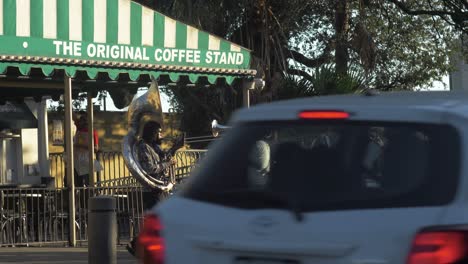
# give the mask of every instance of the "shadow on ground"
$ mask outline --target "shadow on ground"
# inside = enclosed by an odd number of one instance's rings
[[[83,264],[88,263],[88,255],[87,248],[61,248],[29,247],[1,248],[0,246],[0,264],[9,263],[33,263],[38,264],[47,263],[56,264],[60,263],[71,264]],[[138,262],[123,247],[119,247],[117,251],[117,264],[135,264]]]

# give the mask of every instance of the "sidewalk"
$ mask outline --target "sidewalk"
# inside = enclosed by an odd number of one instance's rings
[[[88,257],[87,248],[57,248],[35,247],[26,247],[4,248],[0,248],[0,264],[11,263],[22,263],[27,264],[31,263],[42,264],[48,263],[55,264],[63,263],[68,264],[83,264],[88,263]],[[124,247],[118,247],[117,252],[117,264],[135,264],[137,263],[136,259],[131,256]]]

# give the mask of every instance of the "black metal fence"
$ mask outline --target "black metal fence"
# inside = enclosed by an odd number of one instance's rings
[[[53,232],[64,220],[67,213],[65,200],[67,196],[65,190],[45,189],[2,189],[0,192],[0,244],[5,245],[19,245],[30,244],[34,242],[47,243],[52,241],[56,242],[68,240],[65,235],[59,236],[62,231]]]
[[[8,188],[0,189],[0,246],[21,245],[67,244],[69,237],[69,196],[68,189],[63,187],[63,181],[65,173],[64,155],[60,153],[50,154],[51,176],[55,178],[55,188]],[[115,152],[105,152],[98,156],[103,168],[96,176],[96,186],[75,188],[75,222],[76,238],[78,243],[87,242],[88,198],[100,195],[109,195],[115,197],[117,204],[118,244],[126,243],[137,234],[140,228],[144,207],[144,190],[130,174],[124,163],[121,153]],[[186,178],[194,167],[205,154],[206,150],[187,150],[176,153],[177,164],[176,169],[176,178],[180,181]]]
[[[69,231],[69,202],[68,189],[46,189],[37,188],[33,189],[0,189],[0,245],[4,246],[13,245],[25,245],[64,244],[68,243]],[[127,186],[129,187],[107,187],[75,188],[75,222],[76,238],[78,242],[87,242],[88,199],[95,196],[104,195],[115,197],[117,204],[118,244],[126,243],[138,233],[143,213],[143,196],[141,187]]]
[[[185,151],[180,151],[176,153],[175,158],[177,162],[175,173],[177,181],[178,180],[182,180],[189,176],[189,175],[192,170],[201,160],[206,154],[208,150],[183,150]]]
[[[105,195],[113,197],[116,199],[117,211],[118,239],[117,243],[121,244],[125,243],[132,239],[137,234],[138,234],[143,217],[143,202],[143,188],[135,186],[124,186],[120,187],[103,187],[81,188],[77,188],[75,195],[76,203],[76,228],[77,241],[87,241],[88,206],[88,202],[89,198],[101,195]]]

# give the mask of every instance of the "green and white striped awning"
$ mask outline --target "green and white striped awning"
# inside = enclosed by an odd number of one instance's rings
[[[156,78],[165,73],[175,82],[183,75],[188,76],[193,83],[201,76],[206,76],[212,84],[218,77],[225,77],[229,84],[234,78],[242,76],[253,76],[256,72],[250,69],[250,51],[237,45],[172,19],[130,0],[0,0],[0,74],[5,73],[8,67],[17,67],[22,75],[27,75],[32,68],[40,68],[47,77],[56,69],[64,69],[68,76],[74,77],[77,71],[86,71],[90,79],[94,79],[99,72],[107,72],[110,79],[116,80],[121,73],[128,73],[131,80],[136,80],[142,74],[148,74]]]

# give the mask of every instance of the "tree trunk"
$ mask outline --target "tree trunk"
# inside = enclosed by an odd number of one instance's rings
[[[336,0],[335,5],[335,22],[336,44],[335,54],[336,72],[339,74],[343,74],[347,73],[348,67],[348,59],[349,59],[347,39],[349,28],[349,0]]]
[[[194,24],[196,23],[196,21],[193,16],[193,11],[192,13],[193,8],[192,1],[194,0],[188,0],[186,1],[187,11],[187,16],[193,25]]]

